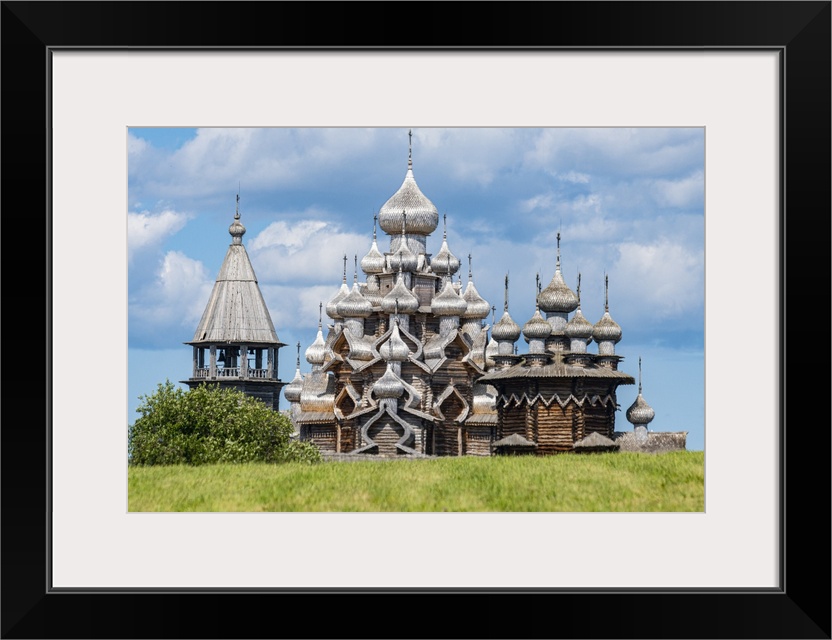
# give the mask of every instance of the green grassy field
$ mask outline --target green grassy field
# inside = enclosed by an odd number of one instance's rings
[[[316,465],[285,464],[279,465],[258,464],[191,466],[129,467],[129,512],[200,512],[637,512],[704,511],[704,451],[681,451],[657,455],[624,453],[538,457],[456,458],[354,462],[329,462]]]

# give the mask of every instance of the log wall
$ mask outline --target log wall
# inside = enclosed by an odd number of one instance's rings
[[[465,451],[466,455],[481,456],[491,456],[492,430],[489,426],[480,427],[470,426],[465,428]]]
[[[538,443],[537,455],[543,455],[572,450],[574,443],[574,430],[576,405],[570,402],[563,409],[555,402],[549,407],[538,405]]]
[[[321,427],[310,424],[307,428],[308,437],[321,451],[332,452],[336,452],[336,429],[329,427]]]
[[[614,408],[612,404],[605,406],[598,404],[595,406],[586,405],[585,410],[586,435],[593,433],[597,433],[611,439],[614,431]]]
[[[387,455],[392,456],[397,454],[398,450],[396,444],[404,434],[403,427],[388,417],[386,415],[374,423],[368,430],[368,435],[378,446],[378,455]]]

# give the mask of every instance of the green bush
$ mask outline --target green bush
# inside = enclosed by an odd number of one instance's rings
[[[289,419],[261,402],[236,390],[205,384],[186,391],[167,380],[153,394],[140,396],[141,403],[137,410],[141,415],[128,430],[128,460],[130,465],[141,466],[183,464],[196,465],[222,463],[268,462],[273,463],[295,461],[313,463],[321,460],[321,454],[313,444],[290,440],[293,429]]]

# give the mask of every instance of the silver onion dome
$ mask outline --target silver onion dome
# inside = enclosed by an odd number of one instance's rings
[[[316,338],[312,344],[306,350],[305,355],[307,362],[313,365],[320,365],[324,363],[326,353],[326,349],[320,325],[319,326]]]
[[[597,342],[607,341],[615,343],[620,342],[622,335],[622,329],[611,317],[608,311],[605,312],[601,319],[594,325],[592,333],[593,339]]]
[[[492,337],[490,338],[485,350],[485,363],[486,367],[493,367],[496,363],[493,357],[499,354],[499,347],[493,336],[492,332]]]
[[[524,326],[522,332],[527,341],[535,339],[540,340],[544,340],[551,335],[552,329],[550,324],[541,314],[538,307],[533,316]]]
[[[572,318],[568,321],[564,329],[564,334],[569,338],[588,340],[592,338],[593,334],[593,326],[583,315],[579,306]]]
[[[400,270],[395,286],[384,296],[381,302],[381,307],[384,312],[388,314],[400,313],[409,314],[415,313],[419,307],[419,302],[416,296],[404,285],[403,276]]]
[[[463,317],[467,319],[483,319],[487,317],[490,309],[489,303],[481,297],[473,283],[469,281],[462,298],[467,302],[467,307]]]
[[[412,167],[412,149],[409,153],[407,172],[403,182],[399,189],[393,194],[381,208],[379,214],[379,226],[387,233],[391,235],[399,233],[404,221],[403,213],[407,215],[405,234],[428,235],[435,231],[439,220],[438,210],[432,202],[422,193],[415,180]]]
[[[635,426],[642,426],[646,425],[653,420],[655,416],[655,412],[644,399],[642,393],[641,368],[641,358],[639,358],[639,379],[638,396],[631,406],[626,410],[626,419]]]
[[[560,261],[560,234],[558,231],[557,238],[557,257],[555,273],[549,285],[538,294],[537,301],[541,310],[548,313],[568,313],[574,311],[578,305],[578,299],[576,295],[566,284],[561,274]]]
[[[350,291],[345,282],[343,282],[339,290],[333,298],[327,303],[326,310],[327,315],[331,318],[337,320],[344,319],[337,313],[337,305],[341,300],[349,295]]]
[[[303,378],[300,371],[300,351],[301,343],[297,342],[297,352],[296,371],[294,377],[286,387],[284,387],[284,396],[286,400],[292,403],[300,402],[303,382]]]
[[[306,350],[305,355],[306,361],[314,366],[323,364],[326,356],[326,347],[322,332],[322,303],[319,303],[319,318],[317,334],[316,338],[312,344]]]
[[[344,319],[337,313],[337,304],[344,298],[349,295],[350,291],[346,283],[346,267],[347,257],[345,254],[343,258],[344,266],[341,287],[334,297],[326,304],[326,312],[329,317],[336,320]]]
[[[372,393],[379,399],[387,399],[398,398],[402,396],[404,392],[404,385],[402,381],[391,369],[391,364],[388,363],[385,373],[375,383],[372,389]]]
[[[468,283],[464,292],[463,297],[467,304],[467,308],[462,317],[466,319],[483,319],[487,317],[491,307],[480,295],[473,282],[473,278],[471,264],[472,256],[468,254],[469,266]]]
[[[463,315],[467,308],[467,303],[455,290],[451,280],[448,280],[440,294],[435,296],[431,304],[431,309],[432,313],[438,316],[454,316],[459,317]]]
[[[457,273],[461,265],[459,260],[450,250],[447,241],[447,231],[446,216],[442,216],[445,221],[445,229],[443,233],[443,241],[440,250],[430,261],[432,271],[437,274],[442,275],[452,275]]]
[[[295,375],[291,382],[284,388],[284,396],[288,402],[295,403],[299,402],[300,400],[303,382],[303,379],[300,372],[300,369],[296,369]]]
[[[609,313],[608,296],[608,276],[605,275],[605,310],[601,319],[594,325],[593,332],[593,338],[598,342],[606,341],[616,343],[620,341],[622,337],[622,329],[612,318]]]
[[[237,245],[242,244],[242,237],[246,232],[246,228],[240,222],[240,216],[239,212],[237,212],[232,223],[229,228],[229,232],[232,237],[232,243]]]
[[[363,272],[368,275],[379,274],[384,271],[385,261],[384,257],[378,248],[377,243],[375,224],[376,219],[374,215],[374,220],[373,239],[371,247],[369,251],[362,259],[360,264]]]
[[[631,406],[627,409],[626,416],[627,420],[634,425],[645,425],[651,422],[655,416],[655,412],[644,399],[640,392]]]
[[[540,292],[537,298],[540,309],[547,313],[558,312],[568,313],[574,311],[578,304],[577,296],[566,284],[558,266],[552,279],[548,286]]]
[[[500,321],[496,323],[492,331],[492,337],[498,341],[516,341],[519,337],[521,333],[521,328],[511,318],[507,310],[506,309]]]
[[[339,316],[343,318],[365,318],[372,314],[372,303],[361,294],[357,282],[355,282],[349,294],[338,302],[336,306],[336,310]]]
[[[409,358],[410,351],[406,344],[401,338],[398,321],[394,324],[392,332],[389,338],[379,349],[380,354],[387,362],[404,362]]]
[[[404,237],[397,250],[389,257],[390,267],[393,271],[398,271],[415,272],[418,267],[418,256],[409,248]]]

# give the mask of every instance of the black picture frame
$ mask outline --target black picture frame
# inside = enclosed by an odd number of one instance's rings
[[[472,637],[671,638],[830,638],[830,430],[827,371],[830,249],[830,2],[750,2],[341,3],[247,2],[2,2],[2,207],[6,229],[3,261],[4,345],[10,367],[4,370],[4,422],[0,438],[2,533],[0,571],[2,638]],[[91,49],[158,48],[464,48],[472,50],[511,48],[778,50],[783,82],[781,97],[780,344],[769,346],[781,364],[780,403],[781,579],[778,589],[576,590],[543,591],[363,590],[291,592],[212,590],[175,592],[150,590],[53,592],[49,585],[50,465],[49,444],[51,386],[61,381],[50,355],[50,244],[50,184],[49,111],[50,51],[66,47]],[[23,359],[44,364],[45,379],[18,366]],[[45,322],[42,332],[32,327],[38,317]]]

